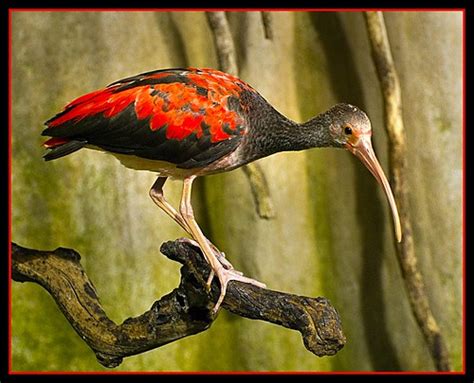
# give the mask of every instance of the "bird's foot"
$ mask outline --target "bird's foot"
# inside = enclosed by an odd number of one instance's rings
[[[217,313],[224,299],[226,292],[228,283],[233,280],[249,284],[262,288],[266,288],[265,284],[259,281],[244,276],[242,272],[235,270],[231,263],[225,258],[225,254],[217,249],[217,247],[208,240],[210,246],[212,251],[215,255],[219,262],[217,270],[211,270],[207,282],[207,287],[210,291],[212,282],[215,276],[218,277],[220,284],[220,295],[218,300],[213,309],[213,314]],[[182,238],[178,240],[184,243],[188,243],[197,248],[201,248],[198,242],[189,238]]]
[[[266,288],[265,284],[261,282],[247,277],[243,275],[243,273],[234,269],[229,270],[222,267],[216,270],[215,274],[218,278],[220,283],[220,295],[218,300],[213,310],[213,314],[217,313],[224,299],[226,292],[228,283],[233,280],[235,281],[239,281],[243,283],[251,284],[258,287],[262,288]],[[214,271],[211,271],[208,281],[208,286],[210,289],[210,285],[214,276]]]
[[[208,242],[211,248],[219,261],[224,268],[228,270],[234,270],[234,268],[232,264],[226,259],[225,254],[225,253],[220,251],[213,243],[208,240]],[[188,243],[195,247],[200,248],[198,242],[192,239],[188,238],[180,238],[179,241],[184,243]],[[211,273],[212,277],[210,275],[209,279],[212,281],[214,275],[215,274]],[[210,285],[210,283],[208,280],[208,285]]]

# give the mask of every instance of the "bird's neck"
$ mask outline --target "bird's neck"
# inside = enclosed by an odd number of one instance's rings
[[[326,113],[322,113],[303,123],[297,125],[294,133],[299,137],[294,139],[296,140],[295,144],[300,146],[295,150],[300,150],[319,147],[326,147],[333,146],[333,140],[330,134],[329,126],[331,123],[331,119]]]
[[[253,129],[251,129],[249,140],[255,157],[261,158],[278,152],[289,151],[296,151],[318,147],[325,147],[330,146],[331,138],[329,137],[328,118],[324,113],[317,116],[304,123],[297,123],[287,118],[273,108],[267,111],[265,115],[253,120]]]

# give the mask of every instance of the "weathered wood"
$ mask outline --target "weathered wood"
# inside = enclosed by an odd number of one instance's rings
[[[45,288],[52,296],[62,312],[79,335],[95,353],[99,362],[109,368],[118,366],[124,357],[141,353],[208,329],[217,316],[212,316],[212,309],[219,295],[218,283],[214,281],[209,292],[205,283],[210,270],[199,249],[185,241],[177,240],[164,243],[159,250],[169,258],[182,264],[181,281],[178,287],[154,303],[149,310],[139,316],[126,319],[120,326],[110,320],[102,307],[94,286],[81,266],[79,253],[71,249],[59,248],[53,251],[43,251],[25,248],[12,243],[12,279],[19,282],[34,282]],[[222,307],[230,312],[247,318],[267,321],[301,332],[305,347],[317,356],[335,355],[344,345],[346,340],[342,328],[338,313],[326,298],[309,298],[260,288],[233,280],[229,285]]]

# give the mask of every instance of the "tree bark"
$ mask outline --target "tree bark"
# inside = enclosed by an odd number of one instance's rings
[[[206,283],[210,269],[199,248],[181,240],[162,244],[160,251],[173,261],[181,263],[181,281],[178,287],[154,303],[148,311],[136,317],[126,319],[122,324],[118,325],[108,317],[101,305],[96,289],[82,267],[79,253],[71,249],[59,248],[54,251],[44,251],[28,249],[12,243],[12,279],[19,282],[33,282],[39,284],[49,292],[73,328],[95,353],[98,361],[107,368],[118,367],[124,357],[141,353],[208,329],[217,317],[211,312],[219,296],[218,283],[214,280],[209,292]],[[305,347],[317,356],[335,355],[346,343],[338,313],[326,298],[310,298],[274,291],[231,280],[222,307],[228,311],[246,318],[266,321],[299,331],[302,335]]]
[[[397,258],[402,270],[409,299],[413,313],[429,347],[430,352],[438,371],[448,371],[452,369],[448,352],[443,336],[431,309],[422,275],[418,266],[419,262],[415,251],[412,226],[412,215],[409,205],[409,187],[407,181],[407,149],[405,128],[403,122],[401,89],[397,72],[393,60],[384,20],[382,12],[365,12],[365,18],[372,50],[372,55],[381,86],[384,99],[385,111],[385,124],[389,138],[390,168],[395,197],[400,210],[400,218],[402,223],[403,239],[401,243],[397,244]]]

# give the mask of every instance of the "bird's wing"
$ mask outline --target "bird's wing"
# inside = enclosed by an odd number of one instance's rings
[[[148,159],[166,161],[184,168],[199,167],[209,164],[234,150],[248,130],[245,113],[240,100],[243,92],[255,92],[249,85],[230,75],[211,69],[189,69],[172,69],[149,72],[115,82],[105,88],[80,97],[68,104],[63,111],[46,122],[47,127],[41,135],[54,137],[45,142],[45,147],[53,149],[70,144],[55,158],[69,153],[82,145],[93,145],[112,152],[133,155]]]

